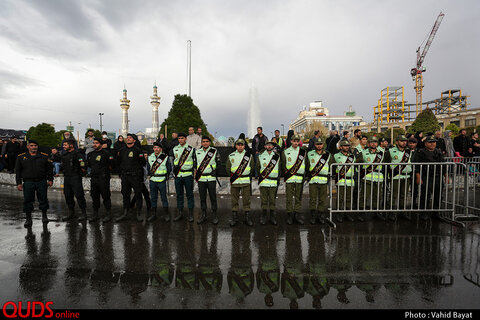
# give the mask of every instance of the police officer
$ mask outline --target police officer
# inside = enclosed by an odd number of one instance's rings
[[[38,151],[38,143],[33,140],[29,140],[27,146],[28,151],[17,156],[15,167],[17,189],[24,192],[24,201],[23,210],[26,215],[26,219],[24,227],[28,228],[32,226],[32,218],[33,204],[35,200],[35,194],[36,192],[39,203],[39,208],[42,212],[42,223],[48,223],[47,212],[49,205],[47,194],[47,187],[53,185],[53,168],[51,162],[48,161],[48,155]]]
[[[148,219],[149,222],[154,221],[157,217],[157,205],[158,193],[160,193],[162,204],[162,209],[164,213],[164,219],[167,223],[170,219],[168,210],[167,185],[168,180],[171,170],[171,164],[167,155],[163,149],[163,145],[159,142],[153,142],[153,153],[148,156],[148,169],[151,200],[151,204],[153,212],[151,216]]]
[[[86,167],[83,155],[75,149],[75,140],[66,140],[63,144],[64,152],[61,157],[61,165],[64,176],[64,190],[63,190],[65,198],[69,211],[69,215],[63,218],[64,221],[68,221],[75,217],[74,206],[75,208],[75,202],[74,198],[76,198],[82,213],[78,218],[78,221],[83,221],[87,219],[86,204],[82,180],[83,175],[86,170]]]
[[[281,166],[284,173],[284,179],[286,183],[286,200],[287,220],[287,224],[291,224],[295,221],[303,226],[304,221],[300,213],[301,207],[301,199],[303,191],[303,187],[305,170],[305,165],[306,149],[304,149],[299,146],[300,138],[298,135],[293,135],[291,141],[291,146],[283,151],[282,164]]]
[[[352,209],[352,204],[356,202],[356,197],[352,198],[352,189],[355,185],[355,167],[351,165],[345,166],[336,166],[335,179],[336,181],[339,209],[348,210]],[[353,163],[357,162],[356,158],[350,150],[350,142],[347,140],[342,140],[339,144],[339,152],[334,155],[334,163]],[[337,213],[335,218],[339,222],[343,222],[343,213]],[[346,214],[346,218],[351,221],[353,221],[352,215]],[[363,218],[359,216],[359,221]]]
[[[406,200],[406,196],[409,191],[411,183],[411,177],[412,167],[409,165],[404,166],[396,165],[391,165],[388,171],[389,182],[390,186],[392,202],[391,207],[395,209],[407,209]],[[411,163],[412,155],[411,150],[407,148],[407,142],[408,140],[405,135],[399,135],[396,140],[396,145],[388,150],[390,154],[392,164],[393,163]],[[409,220],[410,216],[404,211],[401,216]],[[395,214],[389,214],[389,219],[395,220]]]
[[[201,148],[195,151],[196,163],[195,179],[197,182],[201,205],[201,215],[198,222],[199,225],[207,220],[207,190],[209,195],[212,211],[212,224],[218,224],[217,207],[216,190],[217,176],[216,178],[217,162],[220,160],[219,153],[215,148],[211,147],[211,140],[209,136],[202,136],[201,143]]]
[[[111,213],[110,172],[113,162],[113,157],[111,153],[102,147],[102,140],[99,138],[93,138],[93,151],[90,151],[87,156],[87,165],[90,170],[91,181],[91,187],[90,191],[93,204],[93,215],[89,221],[92,222],[98,220],[98,213],[100,206],[100,195],[102,198],[106,213],[102,222],[106,223],[112,220]]]
[[[278,185],[278,181],[280,164],[280,157],[281,155],[274,150],[277,145],[274,141],[268,141],[265,145],[265,150],[260,153],[258,160],[256,164],[257,170],[256,170],[259,174],[258,180],[260,192],[262,214],[260,218],[260,224],[265,225],[267,221],[268,209],[270,212],[270,221],[273,225],[277,225],[276,216],[276,190]]]
[[[381,163],[388,163],[391,161],[390,154],[387,152],[379,150],[378,145],[378,140],[374,135],[368,139],[368,148],[363,151],[361,155],[362,161],[359,161],[367,164],[363,166],[361,176],[363,179],[360,183],[364,184],[365,188],[364,197],[365,195],[366,206],[372,210],[381,209],[383,206],[383,199],[384,167],[382,167]],[[377,212],[377,217],[382,220],[386,220],[384,214]]]
[[[440,208],[443,184],[443,179],[442,175],[447,178],[446,168],[441,165],[430,165],[428,168],[426,167],[416,169],[415,172],[416,178],[416,182],[420,187],[420,209],[438,209]],[[444,162],[443,154],[440,149],[436,148],[436,143],[437,141],[434,136],[428,136],[425,141],[425,148],[419,149],[415,155],[414,162],[427,163]],[[432,211],[423,211],[420,217],[423,220],[428,220],[431,216]],[[437,217],[440,215],[436,211],[433,216]],[[429,202],[433,200],[433,204],[431,206]]]
[[[309,188],[310,202],[309,207],[311,216],[310,223],[314,225],[318,217],[319,222],[323,224],[325,221],[325,212],[327,208],[327,202],[328,196],[327,187],[330,164],[334,161],[334,157],[328,151],[324,150],[324,139],[320,136],[314,143],[314,150],[312,150],[307,153],[306,168],[307,174],[309,181]],[[345,142],[349,140],[341,140]]]
[[[174,165],[173,170],[175,178],[175,187],[177,199],[177,214],[173,221],[178,221],[184,218],[183,209],[184,211],[184,190],[186,194],[188,210],[188,221],[193,223],[194,197],[193,191],[194,187],[194,180],[193,173],[195,165],[195,148],[187,144],[186,141],[187,135],[184,133],[178,133],[178,140],[179,144],[173,148],[174,160]],[[195,136],[192,128],[192,137]]]
[[[141,213],[143,203],[142,194],[142,190],[144,182],[144,171],[143,167],[146,161],[143,152],[139,147],[135,145],[135,137],[131,134],[127,134],[125,147],[119,150],[118,155],[118,168],[120,169],[121,183],[121,191],[123,199],[123,215],[116,219],[117,222],[123,221],[128,219],[128,210],[130,206],[130,200],[131,190],[133,189],[136,202],[136,215],[138,222],[143,220]]]
[[[241,193],[243,202],[243,209],[245,213],[245,223],[249,226],[253,226],[253,222],[250,216],[251,179],[251,174],[253,174],[254,168],[253,155],[245,150],[245,141],[242,139],[238,139],[235,143],[236,150],[230,154],[226,163],[226,170],[230,175],[232,207],[232,218],[230,224],[231,227],[235,226],[238,222],[237,215],[239,208],[239,199]]]

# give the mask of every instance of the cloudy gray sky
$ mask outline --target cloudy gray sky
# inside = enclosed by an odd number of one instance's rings
[[[187,92],[187,40],[192,40],[192,97],[211,133],[228,136],[246,132],[250,87],[253,82],[257,88],[262,124],[267,135],[294,120],[303,106],[314,100],[322,100],[332,114],[342,114],[350,105],[367,120],[372,120],[373,108],[380,96],[380,90],[388,86],[405,86],[405,97],[408,102],[415,102],[414,85],[409,72],[416,62],[416,49],[428,35],[439,12],[444,11],[445,17],[423,64],[428,68],[424,76],[424,101],[439,98],[443,90],[461,88],[470,98],[471,107],[480,107],[480,63],[480,2],[476,0],[466,1],[375,1],[339,0],[335,1],[273,0],[252,1],[244,0],[161,1],[101,0],[70,1],[38,0],[2,0],[0,4],[0,89],[0,128],[26,129],[41,122],[54,123],[57,130],[64,129],[69,121],[83,131],[89,125],[99,128],[99,111],[104,113],[104,129],[117,132],[121,123],[120,99],[125,84],[131,101],[130,118],[131,131],[144,130],[151,125],[150,97],[155,80],[161,97],[160,121],[166,118],[175,94]]]

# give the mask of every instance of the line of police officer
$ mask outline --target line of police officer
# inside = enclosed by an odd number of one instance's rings
[[[301,203],[304,185],[308,181],[310,199],[310,224],[325,223],[327,216],[327,203],[330,166],[334,163],[364,163],[365,195],[374,197],[369,203],[375,206],[383,196],[377,192],[369,192],[374,188],[381,191],[384,180],[381,166],[373,166],[377,163],[391,163],[411,162],[412,151],[406,148],[406,136],[398,136],[395,146],[387,151],[378,147],[377,137],[368,138],[368,147],[357,149],[356,156],[352,153],[349,140],[340,140],[338,153],[332,154],[325,150],[323,138],[316,139],[314,150],[309,151],[299,146],[300,136],[294,135],[291,139],[291,146],[281,152],[276,151],[276,142],[268,141],[256,164],[252,155],[245,150],[245,141],[240,139],[235,142],[235,151],[230,154],[226,163],[226,170],[230,175],[232,214],[230,224],[233,228],[238,222],[239,200],[241,194],[246,226],[253,226],[253,219],[250,212],[250,200],[253,175],[256,167],[261,198],[260,224],[264,225],[268,222],[277,225],[276,196],[282,172],[286,191],[287,224],[305,224],[301,211]],[[177,200],[177,212],[173,221],[184,219],[184,193],[187,197],[188,221],[193,222],[194,197],[193,193],[194,179],[197,183],[201,202],[201,214],[198,223],[207,222],[207,192],[210,198],[212,213],[212,223],[218,224],[216,191],[217,175],[217,164],[220,158],[217,149],[213,148],[209,136],[203,136],[201,140],[202,146],[198,151],[186,143],[186,134],[180,133],[178,137],[179,144],[173,149],[173,168],[160,143],[154,143],[154,152],[147,157],[139,146],[135,145],[135,135],[127,134],[125,148],[120,149],[116,157],[119,165],[123,200],[123,214],[114,221],[120,222],[129,219],[130,197],[133,188],[137,221],[145,221],[148,217],[142,213],[142,191],[145,187],[144,167],[147,167],[151,199],[148,221],[157,219],[157,201],[159,192],[162,200],[163,220],[169,221],[167,190],[168,177],[173,170]],[[103,149],[100,138],[94,140],[94,149],[85,159],[74,147],[73,141],[67,141],[62,145],[66,153],[61,157],[64,176],[64,195],[70,213],[62,219],[67,221],[75,218],[75,197],[81,210],[78,221],[87,220],[86,205],[82,181],[82,176],[87,167],[91,168],[91,193],[93,204],[93,214],[89,220],[94,221],[99,218],[100,196],[102,197],[106,213],[103,218],[104,223],[112,220],[110,193],[110,172],[114,159],[111,153]],[[16,179],[18,190],[24,191],[24,211],[26,215],[25,228],[32,225],[31,215],[36,192],[44,224],[48,222],[47,213],[48,208],[47,187],[53,184],[52,166],[45,153],[38,152],[38,143],[30,139],[27,146],[28,151],[19,155],[16,164]],[[351,166],[338,166],[335,178],[340,206],[349,206],[352,202],[351,190],[359,185]],[[442,162],[444,157],[435,152],[434,138],[427,138],[426,147],[432,142],[433,148],[426,148],[427,152],[419,153],[418,162]],[[409,172],[403,171],[397,173],[393,179],[402,179],[400,188],[404,188]],[[438,189],[435,185],[430,191],[424,193],[438,198]],[[338,214],[336,218],[339,222],[343,221],[343,214]],[[385,220],[384,214],[377,214],[380,219]],[[346,215],[347,220],[353,221],[353,217]],[[417,176],[417,181],[426,178]],[[359,214],[360,222],[365,218]]]

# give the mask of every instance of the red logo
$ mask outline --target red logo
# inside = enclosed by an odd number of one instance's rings
[[[54,303],[50,301],[45,303],[37,301],[29,302],[31,301],[25,302],[19,301],[18,303],[11,301],[7,301],[9,302],[4,303],[2,310],[3,310],[3,315],[8,318],[14,318],[18,317],[23,318],[29,318],[27,317],[37,318],[42,317],[49,318],[53,317],[54,313],[50,307]]]

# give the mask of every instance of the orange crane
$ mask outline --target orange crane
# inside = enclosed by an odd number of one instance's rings
[[[423,66],[423,62],[435,35],[444,17],[444,13],[440,12],[431,31],[427,41],[424,47],[422,52],[420,54],[420,47],[418,47],[417,52],[417,58],[416,67],[411,69],[411,75],[415,81],[416,101],[416,113],[417,117],[422,110],[422,101],[423,79],[423,72],[426,72],[426,68]]]

